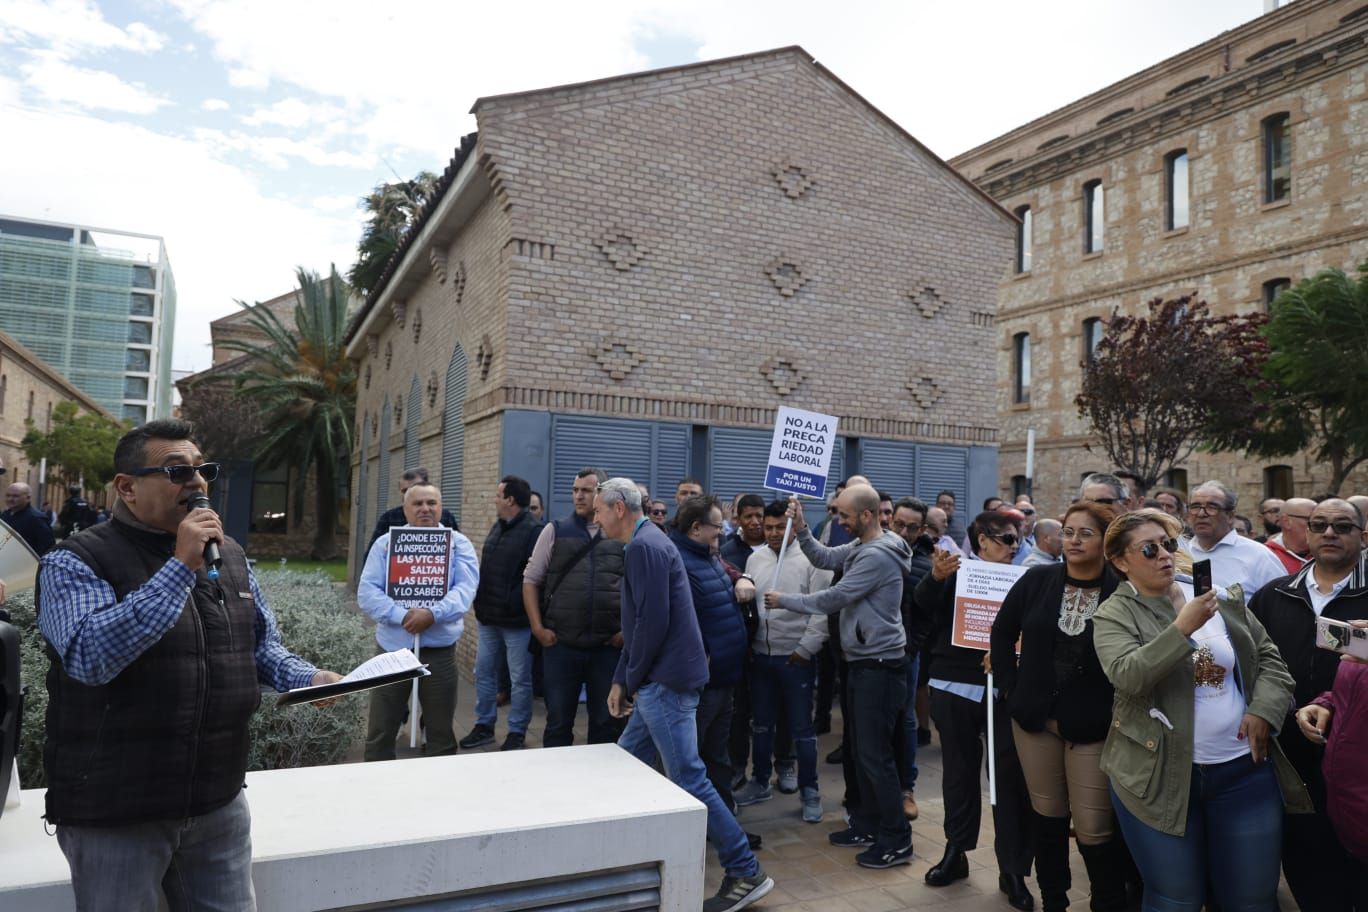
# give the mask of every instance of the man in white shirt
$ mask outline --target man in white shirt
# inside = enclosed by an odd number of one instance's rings
[[[1239,535],[1233,526],[1238,495],[1222,482],[1211,480],[1193,489],[1187,509],[1194,536],[1188,543],[1188,549],[1194,561],[1211,560],[1213,586],[1219,587],[1241,585],[1246,603],[1267,583],[1286,574],[1282,564],[1267,547]]]

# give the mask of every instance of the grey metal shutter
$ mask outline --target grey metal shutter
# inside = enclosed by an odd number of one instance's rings
[[[393,488],[390,477],[390,454],[389,441],[392,418],[392,410],[388,395],[385,395],[379,425],[379,462],[377,476],[376,512],[371,524],[372,529],[381,512],[384,512]]]
[[[552,470],[550,500],[551,516],[557,518],[568,516],[572,511],[571,489],[577,472],[582,468],[592,466],[602,469],[611,477],[624,476],[649,485],[652,474],[655,426],[648,422],[592,417],[553,415],[551,431],[551,462]]]
[[[660,909],[660,873],[657,865],[632,870],[582,874],[570,877],[527,884],[508,885],[443,899],[416,899],[402,902],[392,907],[417,912],[532,912],[539,909],[548,912],[634,912]]]
[[[404,468],[409,469],[421,465],[421,452],[419,442],[419,426],[421,414],[421,392],[418,378],[416,372],[412,379],[406,407],[405,449]]]
[[[911,495],[916,489],[916,447],[914,443],[863,438],[860,442],[860,459],[861,473],[868,478],[877,490],[890,494],[896,500],[901,497]]]
[[[772,434],[768,431],[738,428],[714,427],[709,430],[710,471],[706,490],[728,503],[737,495],[744,493],[756,493],[771,499],[773,494],[763,487]]]
[[[446,373],[443,423],[440,489],[443,497],[443,504],[460,521],[462,508],[465,433],[463,411],[468,388],[468,359],[459,341],[453,351]]]
[[[355,519],[356,533],[356,542],[355,547],[359,578],[359,568],[364,562],[366,556],[363,550],[369,540],[369,534],[374,525],[368,521],[367,507],[368,503],[367,488],[369,479],[368,452],[370,438],[369,419],[363,412],[361,420],[360,457],[353,515]]]
[[[647,482],[654,496],[673,506],[673,495],[680,481],[691,476],[691,426],[683,424],[661,423],[655,425],[656,431],[655,454],[651,479]]]
[[[963,504],[967,502],[968,492],[968,452],[966,448],[940,446],[920,445],[917,454],[917,476],[916,495],[933,506],[939,490],[948,489],[954,492],[957,503]]]

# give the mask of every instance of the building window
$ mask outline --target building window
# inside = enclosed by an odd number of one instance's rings
[[[1015,211],[1020,223],[1017,230],[1016,249],[1016,273],[1022,273],[1031,272],[1032,254],[1032,213],[1029,206],[1022,206]]]
[[[1031,350],[1029,333],[1018,333],[1013,338],[1013,350],[1014,402],[1019,404],[1030,402],[1030,364]]]
[[[1100,180],[1094,180],[1085,184],[1083,188],[1084,222],[1084,253],[1102,252],[1104,241],[1104,191]]]
[[[1083,363],[1090,364],[1094,361],[1096,351],[1102,339],[1103,333],[1103,325],[1100,318],[1089,318],[1083,321],[1082,328]]]
[[[1284,465],[1267,466],[1263,471],[1264,483],[1264,498],[1272,498],[1287,499],[1294,496],[1293,477],[1293,471],[1292,467]]]
[[[1264,160],[1264,203],[1271,203],[1289,199],[1291,190],[1292,140],[1290,126],[1290,114],[1280,113],[1265,119],[1262,125]]]
[[[1278,296],[1291,287],[1291,282],[1289,278],[1281,277],[1264,282],[1262,286],[1262,301],[1265,313],[1271,312],[1271,306]]]
[[[52,427],[53,402],[49,401],[46,406],[45,427],[45,432],[50,432]]]
[[[124,404],[122,408],[122,418],[131,420],[136,424],[141,424],[147,420],[146,407],[141,405],[128,404]]]
[[[1166,185],[1166,229],[1171,230],[1188,227],[1189,222],[1189,188],[1188,155],[1186,149],[1170,152],[1165,158]]]
[[[136,399],[145,400],[148,398],[149,386],[149,381],[147,378],[127,377],[125,381],[124,397],[128,399]]]
[[[1172,468],[1165,473],[1162,480],[1162,486],[1169,487],[1184,493],[1185,499],[1189,490],[1188,483],[1188,474],[1186,469],[1176,468]]]
[[[149,372],[150,368],[150,351],[141,349],[129,349],[126,353],[126,370],[132,372]]]
[[[134,265],[132,283],[133,287],[147,289],[155,289],[156,286],[154,270],[150,267],[142,265]]]
[[[129,323],[127,342],[138,344],[150,344],[152,340],[152,324],[147,322],[137,321],[133,321]]]
[[[287,532],[288,467],[282,466],[268,471],[256,470],[253,480],[251,517],[249,525],[249,532],[274,533],[283,533]]]
[[[1022,496],[1029,494],[1027,477],[1024,475],[1014,475],[1011,479],[1011,493],[1013,504]]]
[[[130,315],[135,316],[152,317],[154,314],[154,304],[153,300],[150,296],[133,292],[130,296]]]
[[[33,417],[35,401],[35,395],[33,391],[30,391],[27,398],[26,420],[32,421]]]
[[[7,375],[0,375],[0,415],[4,415],[5,406],[7,395]]]

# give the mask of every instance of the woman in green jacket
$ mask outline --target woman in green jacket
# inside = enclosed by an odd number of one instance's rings
[[[1094,615],[1094,647],[1115,692],[1113,717],[1100,762],[1110,779],[1112,799],[1121,829],[1145,881],[1145,912],[1199,912],[1211,882],[1223,912],[1271,912],[1276,909],[1283,803],[1293,812],[1310,810],[1304,788],[1269,732],[1285,718],[1294,682],[1259,621],[1247,612],[1242,595],[1219,599],[1215,590],[1187,601],[1175,581],[1174,555],[1181,527],[1175,518],[1155,509],[1120,516],[1107,530],[1103,553],[1125,580]]]

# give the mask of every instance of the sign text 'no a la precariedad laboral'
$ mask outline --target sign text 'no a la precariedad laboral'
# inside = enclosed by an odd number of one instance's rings
[[[824,497],[832,455],[835,447],[838,421],[836,417],[787,407],[779,407],[764,484],[767,489],[816,498]]]

